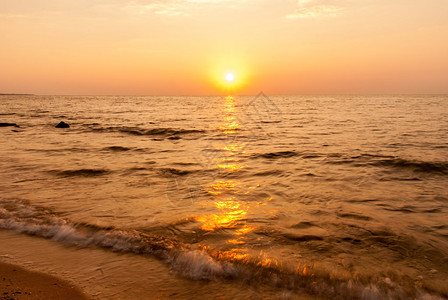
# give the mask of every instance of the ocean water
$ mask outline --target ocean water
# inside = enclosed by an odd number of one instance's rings
[[[0,123],[16,123],[19,127],[0,127],[0,254],[37,269],[48,271],[72,280],[97,299],[184,298],[233,299],[238,298],[267,299],[448,299],[448,96],[260,96],[198,97],[72,96],[0,96]],[[61,120],[71,125],[66,129],[54,128]],[[93,275],[80,270],[100,270]]]

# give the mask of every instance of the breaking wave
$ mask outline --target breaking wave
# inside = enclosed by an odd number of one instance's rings
[[[139,255],[150,255],[164,261],[174,270],[185,277],[195,280],[236,280],[249,284],[264,284],[321,297],[353,299],[441,299],[436,296],[432,296],[415,286],[401,286],[391,278],[374,278],[373,276],[364,278],[343,278],[306,264],[293,267],[283,262],[261,256],[237,255],[230,251],[223,251],[204,246],[199,246],[183,243],[175,239],[142,232],[135,230],[121,230],[117,228],[106,228],[84,223],[74,223],[42,207],[34,206],[22,201],[0,198],[0,228],[16,232],[50,239],[68,246],[84,247],[98,247],[121,253],[133,253]],[[306,237],[311,239],[315,237]]]

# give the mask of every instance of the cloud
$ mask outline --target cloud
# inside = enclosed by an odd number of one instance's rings
[[[152,3],[147,4],[141,3],[135,3],[128,5],[124,8],[125,10],[140,14],[153,13],[161,15],[174,16],[184,15],[188,15],[192,13],[192,12],[205,6],[209,7],[211,6],[216,7],[222,4],[228,4],[234,2],[242,2],[237,0],[170,0],[166,1],[155,1]]]
[[[344,7],[342,1],[332,0],[298,0],[297,9],[292,13],[285,16],[289,19],[306,18],[311,18],[323,16],[333,16],[338,14]]]

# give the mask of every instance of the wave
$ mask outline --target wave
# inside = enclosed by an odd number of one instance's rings
[[[268,153],[256,154],[251,157],[256,158],[265,158],[269,159],[286,158],[297,156],[300,154],[294,151],[281,151],[279,152],[272,152]]]
[[[0,127],[21,127],[15,123],[0,123]]]
[[[370,217],[359,214],[351,213],[337,213],[338,216],[342,218],[348,218],[358,220],[366,221],[370,221],[373,219]]]
[[[115,152],[123,152],[132,150],[131,148],[119,146],[109,146],[111,147],[107,147],[102,150],[107,150]]]
[[[303,221],[292,225],[291,228],[303,229],[306,228],[317,226],[315,223],[306,221]]]
[[[326,163],[331,164],[351,164],[357,167],[371,166],[380,167],[390,167],[405,170],[409,170],[420,173],[429,173],[443,175],[448,175],[448,162],[442,161],[428,161],[410,160],[392,156],[363,154],[361,155],[346,157],[336,157],[336,158],[328,156]],[[417,180],[419,179],[413,178],[411,180]]]
[[[357,166],[366,165],[367,165],[373,161],[377,161],[377,159],[393,159],[396,157],[390,156],[381,155],[373,154],[364,154],[348,156],[345,156],[341,153],[333,153],[327,155],[327,159],[326,163],[329,164],[343,165],[344,164],[356,164]]]
[[[145,136],[166,137],[172,139],[177,139],[182,138],[180,137],[184,135],[201,134],[207,132],[203,130],[193,129],[184,129],[162,128],[155,128],[149,129],[137,127],[103,127],[91,126],[89,125],[90,130],[97,132],[118,132],[132,135],[141,136]]]
[[[274,159],[285,158],[296,157],[298,156],[304,159],[311,159],[318,158],[322,157],[322,154],[316,153],[311,153],[303,152],[303,153],[295,151],[289,150],[291,151],[268,152],[268,153],[255,154],[251,157],[253,158],[257,158]]]
[[[39,149],[33,148],[25,149],[25,151],[35,152],[50,153],[72,152],[82,153],[86,152],[90,152],[91,150],[87,148],[69,147],[71,148],[63,148],[45,149]]]
[[[389,278],[363,278],[358,274],[355,279],[340,277],[327,271],[319,269],[307,264],[292,267],[286,263],[269,258],[262,254],[253,256],[215,249],[207,246],[199,246],[183,243],[175,239],[142,232],[135,230],[122,230],[111,227],[106,228],[84,223],[76,224],[42,207],[34,206],[22,201],[0,198],[0,228],[14,231],[20,233],[46,238],[65,245],[85,248],[90,247],[98,247],[121,253],[133,253],[139,255],[149,255],[164,261],[174,270],[185,277],[196,280],[235,280],[249,284],[264,284],[287,289],[316,296],[332,298],[338,297],[354,299],[435,299],[414,285],[403,288]],[[306,236],[304,241],[317,239],[313,236]]]
[[[49,171],[49,172],[62,177],[74,177],[78,176],[83,177],[88,177],[99,176],[104,175],[110,173],[110,171],[105,169],[78,169],[74,170],[55,170]]]
[[[258,176],[262,177],[269,176],[281,176],[284,172],[281,170],[271,170],[267,171],[264,171],[255,173],[251,176]]]
[[[179,176],[185,176],[194,173],[202,171],[200,170],[185,170],[174,168],[160,168],[159,170],[162,176],[166,176],[171,177],[172,175]]]
[[[119,131],[122,132],[131,134],[136,135],[165,135],[172,136],[188,134],[197,133],[203,133],[206,131],[200,130],[188,130],[182,129],[162,128],[148,129],[124,128],[120,128]]]
[[[409,160],[397,158],[393,158],[395,159],[391,159],[381,160],[370,164],[376,166],[382,166],[399,168],[404,169],[409,169],[416,172],[430,173],[434,173],[448,175],[448,162],[429,162],[425,161]]]
[[[352,159],[367,158],[395,158],[394,156],[384,155],[379,154],[375,154],[363,153],[363,154],[351,156]]]
[[[320,241],[324,240],[322,237],[314,235],[297,235],[289,233],[285,233],[283,236],[288,239],[293,241],[300,242],[316,241]]]

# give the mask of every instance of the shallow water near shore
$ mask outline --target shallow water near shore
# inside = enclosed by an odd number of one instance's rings
[[[148,270],[148,278],[152,278],[151,269],[172,284],[172,291],[164,284],[165,297],[186,298],[192,295],[179,292],[203,286],[209,298],[236,298],[238,294],[256,298],[301,298],[305,297],[369,299],[448,298],[448,96],[267,96],[262,94],[255,97],[182,97],[0,96],[0,122],[19,125],[0,128],[0,225],[3,241],[11,239],[20,249],[18,263],[23,263],[34,251],[27,246],[40,240],[41,258],[52,260],[51,244],[81,256],[95,255],[108,257],[111,266],[101,266],[115,281],[126,264],[128,280],[122,281],[111,290],[94,291],[93,283],[74,274],[68,275],[91,294],[108,295],[120,300],[137,296],[156,297],[152,290],[137,289],[136,294],[126,294],[145,273],[132,274],[132,269]],[[97,268],[94,260],[79,259],[79,267],[88,269]],[[36,269],[64,271],[60,263],[46,269],[35,260]],[[54,128],[61,121],[71,124],[69,129]]]

